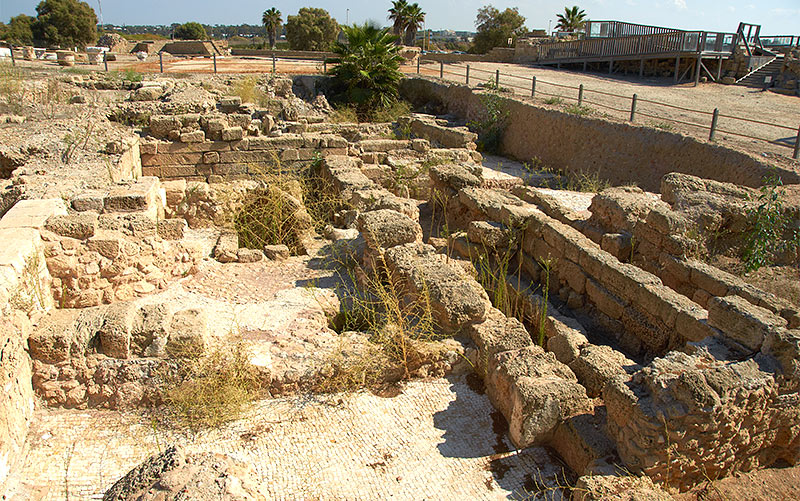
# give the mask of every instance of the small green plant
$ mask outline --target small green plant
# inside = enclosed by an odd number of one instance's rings
[[[557,96],[551,96],[553,97],[546,98],[544,101],[545,104],[552,105],[556,105],[560,104],[564,101],[561,97]]]
[[[781,178],[774,173],[764,178],[760,192],[756,200],[757,204],[748,211],[749,232],[746,236],[742,257],[746,271],[750,272],[771,264],[774,256],[779,253],[796,251],[800,242],[800,235],[797,228],[791,228],[791,218],[784,208],[785,192]]]
[[[135,83],[141,82],[143,79],[143,75],[140,73],[130,68],[123,70],[122,75],[123,80]]]
[[[586,116],[590,115],[594,113],[594,111],[591,107],[574,104],[575,105],[570,105],[566,107],[564,111],[567,113],[579,116]]]
[[[650,124],[651,127],[662,130],[666,131],[670,131],[674,130],[674,126],[672,124],[665,122],[655,122]]]
[[[62,154],[62,161],[68,166],[71,162],[75,154],[79,148],[85,150],[87,147],[93,127],[92,122],[87,122],[86,129],[82,132],[78,131],[67,133],[62,140],[65,146],[65,148]]]
[[[355,107],[344,105],[340,105],[335,107],[333,111],[328,118],[331,123],[358,123],[359,119]]]
[[[540,346],[545,347],[545,341],[546,329],[548,318],[549,291],[550,287],[550,276],[555,260],[549,256],[546,258],[542,258],[538,260],[539,265],[542,269],[543,274],[542,287],[542,301],[538,311],[537,326],[537,341]]]
[[[270,100],[268,94],[258,84],[258,79],[254,77],[247,77],[235,82],[232,90],[232,94],[240,97],[243,103],[254,103],[261,107],[265,107],[269,105]]]
[[[9,109],[11,111],[17,114],[21,113],[24,104],[25,88],[23,84],[24,73],[21,69],[14,67],[8,63],[0,63],[0,98]]]
[[[411,112],[411,107],[409,103],[405,101],[398,100],[388,106],[377,109],[370,114],[370,120],[376,122],[395,122],[401,117],[407,115]]]
[[[480,94],[480,100],[486,110],[479,119],[473,120],[467,124],[470,129],[478,134],[478,150],[483,152],[494,153],[499,152],[502,138],[506,128],[509,111],[505,100],[499,95],[497,91]]]

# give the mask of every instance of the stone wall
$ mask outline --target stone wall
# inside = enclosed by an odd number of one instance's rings
[[[31,377],[31,361],[26,351],[31,328],[29,317],[39,316],[53,306],[53,299],[50,291],[51,277],[45,264],[44,247],[40,232],[47,220],[54,215],[66,214],[66,207],[62,199],[28,200],[19,202],[0,219],[0,239],[4,243],[0,248],[0,387],[3,391],[0,401],[0,490],[2,490],[8,474],[24,453],[27,433],[34,408],[34,401]]]
[[[475,187],[468,172],[446,177],[432,169],[433,187],[449,196],[450,229],[468,227],[467,233],[453,233],[449,243],[455,255],[500,257],[510,250],[515,253],[523,276],[508,277],[519,295],[531,297],[547,282],[568,310],[580,312],[591,320],[592,330],[587,330],[570,318],[549,316],[544,325],[547,348],[575,374],[589,396],[602,397],[607,414],[609,436],[626,467],[684,490],[709,478],[716,478],[785,460],[794,465],[800,457],[800,374],[797,361],[800,354],[800,331],[796,330],[796,313],[763,308],[727,289],[717,291],[702,306],[668,287],[658,277],[634,265],[621,262],[581,232],[507,192]],[[582,458],[558,439],[567,439],[589,426],[566,418],[557,429],[553,445],[570,464],[589,464],[603,455]],[[523,314],[538,323],[544,302],[540,295]],[[524,232],[516,251],[509,246],[515,232]],[[652,361],[641,367],[624,355]],[[603,343],[602,334],[611,337],[617,349]],[[514,191],[526,198],[523,188]],[[551,272],[544,271],[549,260]],[[524,285],[529,277],[534,285]]]
[[[503,101],[507,104],[510,118],[502,140],[501,153],[526,162],[536,158],[549,167],[568,172],[596,174],[614,184],[634,183],[647,190],[657,191],[663,176],[670,172],[680,172],[705,178],[757,187],[771,170],[776,169],[786,185],[800,183],[800,174],[774,166],[746,154],[679,134],[646,127],[572,115],[562,111],[544,108],[523,100],[503,97]],[[479,92],[460,85],[451,85],[424,78],[414,78],[403,81],[401,93],[416,106],[432,102],[441,103],[449,112],[470,120],[480,118],[485,111]]]

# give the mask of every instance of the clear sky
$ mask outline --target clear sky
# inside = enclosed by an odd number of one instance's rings
[[[609,19],[687,29],[734,32],[740,21],[763,25],[762,33],[767,35],[800,34],[800,0],[583,0],[578,3],[591,19]],[[117,24],[169,24],[176,22],[198,21],[205,24],[260,24],[261,13],[274,5],[284,16],[295,14],[301,6],[324,7],[342,24],[349,18],[349,23],[376,20],[386,24],[387,10],[392,3],[387,0],[313,0],[295,1],[273,0],[269,1],[241,0],[87,0],[99,15],[101,3],[103,22]],[[479,0],[416,0],[427,14],[426,27],[434,29],[474,30],[474,22],[478,8],[490,3],[500,9],[516,6],[527,19],[526,27],[546,29],[550,20],[555,24],[556,14],[563,11],[565,0],[518,0],[514,2]],[[38,0],[0,0],[0,21],[7,22],[10,17],[21,13],[34,15]]]

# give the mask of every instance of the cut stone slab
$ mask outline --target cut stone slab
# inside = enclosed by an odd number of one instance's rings
[[[399,212],[388,209],[381,209],[360,214],[357,221],[359,231],[363,234],[368,246],[374,250],[391,248],[398,245],[422,241],[422,229],[418,222]]]
[[[290,251],[287,245],[280,244],[278,245],[265,245],[263,251],[264,255],[270,260],[281,261],[290,258]]]
[[[738,296],[712,297],[708,303],[708,324],[718,329],[731,339],[750,349],[759,350],[768,333],[778,328],[785,328],[787,324],[786,320],[761,307],[753,305],[745,299]]]
[[[67,208],[63,200],[57,199],[19,200],[0,220],[0,229],[9,228],[29,228],[40,229],[44,227],[46,222],[51,216],[60,215],[67,215]]]
[[[160,183],[158,177],[142,177],[136,182],[127,186],[120,186],[113,189],[105,196],[104,206],[106,211],[117,212],[123,212],[146,211],[157,207],[160,202]]]
[[[45,225],[46,229],[61,236],[84,240],[94,236],[98,226],[98,214],[90,212],[66,215],[56,215],[49,218]]]
[[[192,308],[178,311],[173,315],[169,331],[169,337],[166,344],[166,352],[171,356],[177,358],[191,356],[196,356],[205,352],[209,342],[208,323],[207,315],[204,310],[196,308]]]

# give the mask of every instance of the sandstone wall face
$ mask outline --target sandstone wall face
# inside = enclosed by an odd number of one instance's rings
[[[574,116],[560,111],[547,109],[516,99],[504,98],[504,102],[508,105],[510,120],[502,142],[502,153],[526,162],[537,156],[546,165],[559,170],[596,173],[614,184],[633,182],[647,190],[657,191],[662,177],[669,172],[679,172],[716,180],[756,187],[761,185],[762,178],[769,172],[770,165],[748,155],[719,146],[705,143],[674,133],[598,119]],[[424,104],[431,101],[442,103],[447,111],[468,119],[476,119],[486,110],[480,99],[480,94],[460,85],[448,85],[421,78],[405,79],[401,87],[401,93],[414,104]],[[784,183],[800,183],[800,176],[788,170],[778,169]]]
[[[30,322],[24,314],[17,312],[0,318],[0,381],[0,387],[3,391],[0,397],[0,490],[4,490],[4,484],[10,472],[24,452],[27,432],[34,408],[34,401],[31,380],[31,364],[30,359],[25,351],[25,347],[30,330]]]

